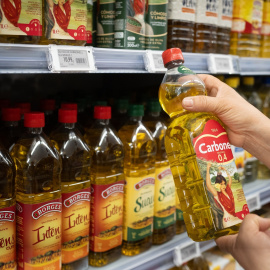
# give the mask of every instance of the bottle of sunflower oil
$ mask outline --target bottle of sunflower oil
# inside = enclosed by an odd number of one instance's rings
[[[112,262],[121,256],[123,217],[124,185],[125,184],[124,167],[124,148],[120,139],[114,129],[110,124],[111,114],[111,107],[107,106],[94,106],[94,115],[95,121],[90,129],[88,129],[84,136],[86,141],[93,151],[93,161],[91,169],[91,185],[92,195],[91,199],[90,244],[89,264],[92,266],[100,267]]]
[[[262,37],[261,44],[261,57],[268,58],[270,58],[270,0],[264,0],[263,7],[263,19],[261,33]]]
[[[50,134],[50,139],[60,154],[62,161],[61,183],[62,191],[62,265],[62,269],[67,270],[88,269],[89,240],[90,220],[90,178],[91,152],[82,135],[77,129],[75,125],[77,121],[77,110],[59,109],[58,114],[58,120],[61,125]]]
[[[177,196],[177,191],[175,195],[176,203],[176,233],[177,235],[182,233],[186,231],[186,228],[183,216],[183,210],[182,212],[181,208],[178,195]]]
[[[144,113],[144,105],[130,105],[128,113],[129,115],[129,119],[123,127],[119,130],[119,136],[124,144],[125,155],[124,164],[124,170],[126,182],[124,194],[124,214],[123,237],[122,253],[127,256],[137,255],[150,248],[152,244],[153,222],[154,214],[155,173],[156,149],[157,148],[155,140],[152,135],[150,130],[143,125],[142,120]]]
[[[2,118],[3,124],[0,130],[0,140],[3,146],[8,150],[12,147],[14,143],[16,143],[19,138],[21,134],[21,128],[19,124],[21,117],[20,108],[13,108],[9,107],[11,108],[3,108],[2,111]]]
[[[25,132],[11,149],[10,153],[15,163],[16,169],[16,190],[17,212],[17,255],[18,269],[61,269],[61,254],[62,212],[61,187],[60,175],[61,171],[61,157],[51,142],[42,130],[45,124],[44,113],[38,112],[32,112],[24,114],[24,120]]]
[[[11,157],[8,152],[4,147],[0,146],[0,151],[1,155],[0,164],[1,171],[0,182],[0,237],[1,241],[0,250],[0,262],[1,269],[17,269],[16,248],[16,217],[15,213],[16,209],[15,181],[16,171],[14,163]]]
[[[164,51],[163,56],[164,65],[168,70],[163,79],[159,92],[159,100],[164,110],[169,114],[171,121],[167,129],[165,140],[165,146],[176,187],[179,198],[181,208],[189,237],[195,241],[203,241],[225,235],[237,233],[244,216],[249,213],[248,208],[241,185],[234,177],[237,170],[226,132],[221,121],[213,114],[201,112],[191,112],[184,110],[181,104],[184,97],[207,94],[204,83],[190,70],[183,66],[184,59],[180,49],[175,48]],[[234,207],[237,203],[237,209]]]
[[[155,162],[156,169],[155,188],[154,211],[154,223],[153,240],[153,244],[161,244],[166,242],[172,239],[175,234],[176,211],[175,198],[175,187],[174,182],[170,168],[169,163],[165,149],[164,141],[165,135],[167,128],[166,126],[160,117],[161,107],[157,99],[156,101],[150,101],[147,105],[148,114],[145,118],[143,122],[146,127],[151,131],[153,136],[156,141],[157,146],[156,163]]]
[[[234,0],[233,11],[233,16],[231,37],[230,54],[238,55],[242,57],[259,57],[261,49],[261,31],[263,15],[263,0],[252,0],[248,1],[242,0]]]

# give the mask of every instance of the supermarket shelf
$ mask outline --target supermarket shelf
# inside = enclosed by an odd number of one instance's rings
[[[239,60],[240,74],[245,76],[246,75],[252,76],[257,75],[270,75],[270,58],[258,58],[244,57],[240,57]]]
[[[155,246],[151,247],[148,251],[133,257],[127,257],[123,256],[117,261],[106,266],[99,268],[105,270],[117,270],[121,269],[130,270],[145,270],[154,269],[161,270],[168,269],[174,266],[173,261],[174,255],[174,251],[177,246],[185,246],[193,243],[193,241],[188,237],[186,233],[180,235],[176,235],[171,241],[159,246]],[[270,180],[256,180],[255,182],[244,184],[244,192],[248,202],[254,198],[258,198],[258,207],[270,202]],[[215,241],[211,240],[210,241],[200,242],[199,245],[200,251],[203,252],[215,246]],[[89,266],[89,270],[96,269]]]

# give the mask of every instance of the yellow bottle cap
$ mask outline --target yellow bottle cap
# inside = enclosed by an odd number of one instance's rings
[[[244,77],[243,80],[244,85],[246,85],[253,86],[255,82],[254,77]]]
[[[238,87],[240,82],[240,78],[238,77],[229,77],[231,78],[227,78],[225,81],[226,84],[233,88],[237,88]]]

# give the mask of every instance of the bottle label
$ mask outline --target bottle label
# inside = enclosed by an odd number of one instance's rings
[[[167,227],[175,223],[175,208],[176,210],[175,201],[175,187],[173,178],[172,173],[169,166],[161,168],[156,168],[155,192],[154,211],[154,229],[162,229]]]
[[[70,263],[87,256],[89,252],[89,241],[90,219],[90,187],[82,190],[74,192],[68,193],[62,193],[63,208],[62,219],[62,227],[63,231],[62,238],[62,263],[66,264]]]
[[[169,0],[168,7],[168,19],[173,20],[178,20],[191,22],[195,22],[195,18],[196,10],[197,0],[187,0],[189,1],[183,0]]]
[[[91,251],[96,252],[104,252],[114,248],[122,244],[123,211],[124,189],[124,181],[119,181],[112,184],[103,185],[91,184],[92,191],[91,204],[91,222],[90,243],[90,247]]]
[[[262,23],[263,7],[263,0],[258,0],[250,1],[254,4],[245,2],[247,1],[239,0],[234,0],[233,14],[232,31],[233,32],[249,34],[260,34],[261,30]]]
[[[3,208],[0,209],[0,269],[15,270],[17,269],[16,256],[16,223],[15,208],[15,204],[14,206]]]
[[[137,241],[145,238],[152,235],[153,229],[154,202],[155,182],[155,173],[143,177],[126,177],[125,194],[125,211],[124,215],[123,238],[126,241]]]
[[[231,28],[232,26],[232,14],[233,4],[233,0],[223,0],[219,2],[218,20],[218,27]]]
[[[45,33],[47,39],[52,39],[75,40],[86,40],[86,27],[87,19],[86,0],[79,1],[69,0],[65,1],[51,0],[44,0],[45,4],[45,21],[46,26]]]
[[[216,120],[209,120],[205,125],[203,132],[197,137],[192,140],[197,157],[197,162],[199,166],[200,172],[205,182],[212,211],[217,229],[222,229],[241,223],[244,218],[249,212],[249,211],[241,183],[235,176],[238,174],[228,138],[225,130]]]
[[[0,15],[1,13],[0,22],[0,35],[11,35],[32,36],[42,36],[42,0],[0,0]]]
[[[186,67],[182,65],[178,67],[178,72],[182,74],[193,74],[194,76],[195,73],[193,71]]]
[[[24,204],[20,202],[17,202],[17,250],[18,270],[26,270],[61,269],[61,243],[62,211],[62,200],[60,198],[54,200],[36,204]]]
[[[87,0],[87,19],[86,36],[86,43],[88,44],[92,44],[92,32],[93,26],[92,28],[93,18],[93,1],[91,0]]]
[[[199,0],[197,4],[196,15],[196,23],[202,23],[206,24],[217,25],[218,21],[218,7],[219,1],[217,0]]]
[[[270,2],[264,2],[263,7],[263,21],[262,25],[261,34],[264,35],[270,36]]]
[[[175,194],[176,198],[176,220],[184,221],[182,220],[184,220],[183,215],[183,211],[181,209],[178,195],[176,194],[178,193]]]

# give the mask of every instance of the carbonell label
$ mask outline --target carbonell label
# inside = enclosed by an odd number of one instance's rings
[[[207,193],[213,214],[216,227],[219,230],[241,223],[244,218],[249,212],[247,204],[240,180],[239,181],[239,176],[229,141],[225,129],[216,120],[209,120],[205,125],[203,132],[200,135],[193,139],[193,143],[197,158],[197,162],[199,167],[200,173],[205,182]]]

